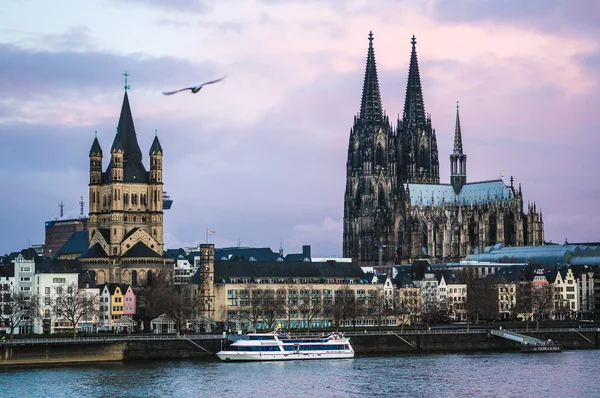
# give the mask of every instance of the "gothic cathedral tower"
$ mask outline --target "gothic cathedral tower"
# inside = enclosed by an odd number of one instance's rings
[[[373,43],[373,36],[370,32],[360,112],[354,118],[354,125],[350,132],[347,163],[347,177],[345,193],[344,218],[344,256],[371,262],[387,262],[395,258],[395,243],[394,230],[396,209],[401,185],[397,178],[397,163],[396,154],[397,138],[382,107]]]
[[[398,120],[397,129],[400,143],[399,152],[400,173],[404,182],[439,184],[439,161],[436,134],[432,127],[431,118],[425,111],[416,48],[416,39],[414,35],[411,40],[412,48],[403,115],[402,120]]]
[[[126,88],[117,129],[110,152],[110,159],[105,172],[102,172],[103,153],[99,141],[95,138],[89,153],[90,165],[89,200],[89,249],[78,257],[84,268],[96,270],[97,283],[111,282],[128,283],[135,285],[151,283],[153,274],[166,266],[168,262],[163,256],[163,214],[162,191],[163,183],[162,170],[163,150],[156,135],[149,151],[150,161],[149,173],[142,162],[142,153],[138,143],[129,102],[126,84]]]

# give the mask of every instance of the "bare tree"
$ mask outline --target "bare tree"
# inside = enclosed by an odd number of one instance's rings
[[[418,289],[410,288],[402,288],[397,291],[397,294],[394,301],[394,307],[393,312],[395,316],[397,316],[401,326],[401,331],[403,331],[405,325],[412,322],[417,314],[418,314],[421,306],[419,299],[420,294]]]
[[[82,318],[92,318],[94,314],[98,312],[98,303],[99,297],[87,294],[79,289],[76,283],[71,284],[58,286],[55,289],[55,294],[51,303],[54,315],[70,322],[72,326],[73,338],[77,333],[77,325]]]
[[[332,318],[334,327],[339,330],[342,321],[348,319],[354,319],[361,314],[361,309],[356,302],[354,292],[346,285],[340,289],[336,290],[333,302],[326,305],[324,309],[326,314]]]
[[[262,317],[265,324],[266,329],[268,330],[276,328],[277,319],[285,313],[285,301],[280,297],[275,295],[274,289],[263,290],[263,292],[261,305],[262,309]]]
[[[380,286],[375,289],[375,294],[370,297],[368,302],[366,311],[368,316],[374,319],[378,327],[378,330],[381,331],[382,323],[389,318],[392,314],[392,308],[388,301],[384,291],[383,287]]]
[[[153,319],[161,314],[165,314],[175,321],[175,326],[177,335],[187,327],[187,320],[194,319],[201,302],[198,286],[194,285],[187,285],[175,284],[168,273],[159,272],[154,277],[151,285],[145,286],[143,295],[146,315]]]
[[[547,284],[542,285],[533,287],[532,290],[532,308],[535,320],[536,320],[536,329],[540,330],[539,329],[539,324],[541,319],[549,315],[552,309],[554,299],[553,298],[554,296],[553,291],[551,286]]]
[[[498,306],[498,296],[496,287],[494,281],[491,277],[482,278],[480,277],[476,277],[467,282],[467,294],[466,307],[468,316],[477,322],[481,320],[495,320],[498,316],[499,311]]]
[[[30,294],[18,291],[15,286],[7,292],[4,292],[4,305],[0,313],[6,321],[7,325],[10,329],[10,339],[14,338],[15,329],[26,322],[33,322],[34,320],[39,318],[39,311],[40,305],[39,296],[34,294]]]
[[[258,323],[262,317],[262,291],[251,284],[247,284],[243,290],[244,294],[240,294],[240,303],[241,309],[239,315],[240,317],[250,323],[252,328],[256,330]]]
[[[516,284],[515,299],[515,304],[511,312],[513,315],[514,319],[517,319],[519,315],[523,315],[523,319],[526,323],[526,329],[528,329],[530,319],[532,315],[533,311],[533,291],[531,282],[528,281],[524,282],[520,282]]]
[[[293,318],[297,319],[298,315],[299,303],[299,297],[298,286],[295,284],[291,284],[286,287],[285,292],[287,294],[285,311],[287,320],[287,328],[291,330],[291,323]]]
[[[303,294],[303,291],[301,290],[299,305],[301,317],[307,322],[307,333],[310,334],[311,326],[313,319],[318,316],[322,313],[322,307],[321,303],[320,290],[315,290],[313,286],[309,286],[303,290],[308,293]]]

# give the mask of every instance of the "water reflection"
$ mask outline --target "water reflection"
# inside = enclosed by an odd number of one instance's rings
[[[0,383],[3,397],[36,397],[113,396],[136,397],[142,396],[163,397],[259,397],[359,397],[370,396],[393,397],[452,397],[475,396],[498,397],[595,397],[600,384],[596,379],[595,370],[600,364],[598,351],[568,351],[563,353],[531,354],[509,353],[401,355],[395,356],[359,357],[349,360],[302,361],[245,363],[223,363],[217,360],[201,361],[141,361],[53,367],[0,370]]]

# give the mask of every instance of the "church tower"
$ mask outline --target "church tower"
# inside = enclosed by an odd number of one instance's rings
[[[416,39],[414,35],[411,40],[412,48],[402,121],[398,119],[398,134],[400,141],[400,173],[404,181],[409,182],[439,184],[439,161],[436,135],[431,123],[431,118],[425,111],[416,48]]]
[[[466,166],[467,156],[463,153],[462,138],[459,114],[459,106],[457,101],[456,125],[455,126],[454,145],[453,152],[450,156],[451,176],[451,184],[456,194],[459,194],[462,188],[466,183]]]
[[[344,211],[344,237],[343,248],[344,256],[368,263],[378,262],[387,263],[395,258],[395,243],[393,227],[397,196],[396,194],[398,183],[396,176],[396,153],[397,139],[383,110],[373,44],[373,34],[370,32],[360,111],[354,118],[354,125],[350,132],[347,162],[347,176]]]
[[[102,150],[96,136],[89,153],[90,164],[89,203],[89,248],[79,258],[84,269],[95,269],[98,283],[113,282],[138,285],[151,283],[154,274],[171,263],[163,257],[163,239],[162,168],[163,150],[156,135],[150,149],[150,172],[147,171],[142,161],[142,153],[138,143],[128,96],[129,87],[126,80],[125,91],[118,124],[111,149],[109,163],[106,170],[102,172]]]

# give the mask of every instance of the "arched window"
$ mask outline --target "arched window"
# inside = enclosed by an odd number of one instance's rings
[[[131,274],[131,284],[132,286],[136,286],[138,282],[138,280],[137,271],[133,270]]]
[[[384,166],[384,162],[383,149],[380,143],[379,145],[378,143],[376,151],[376,156],[375,160],[376,162],[376,166],[380,166],[382,167]]]
[[[148,271],[147,273],[146,284],[148,285],[152,285],[153,274],[152,271]]]
[[[379,185],[378,194],[378,201],[380,206],[385,206],[386,201],[385,198],[385,193],[384,189],[382,185]]]

